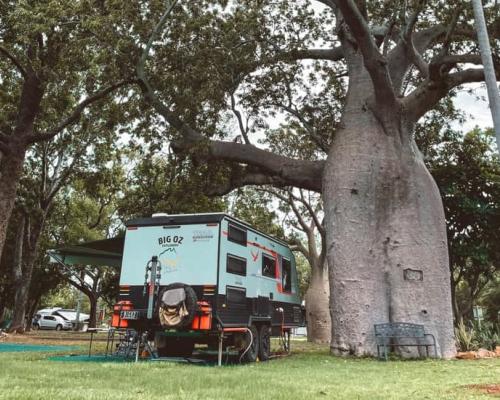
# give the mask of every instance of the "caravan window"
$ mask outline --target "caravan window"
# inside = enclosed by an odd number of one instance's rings
[[[275,269],[276,263],[274,258],[265,254],[262,254],[262,276],[264,276],[274,278],[276,277],[276,273]]]
[[[244,288],[234,287],[230,286],[226,286],[226,298],[228,303],[239,304],[246,304],[246,289]]]
[[[291,277],[291,261],[287,259],[283,258],[282,261],[282,285],[283,291],[287,292],[291,292],[292,290]]]
[[[244,229],[238,227],[230,223],[229,222],[228,229],[228,240],[239,244],[243,246],[247,246],[247,231]]]
[[[242,258],[229,254],[228,253],[227,258],[226,269],[228,273],[236,274],[239,275],[246,276],[246,263],[247,265],[246,259]]]

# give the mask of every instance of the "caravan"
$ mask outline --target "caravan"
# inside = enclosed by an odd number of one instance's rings
[[[120,278],[119,297],[114,309],[112,324],[115,328],[130,328],[147,334],[154,343],[160,356],[190,356],[196,343],[203,343],[211,347],[233,347],[240,351],[242,358],[247,361],[266,360],[270,357],[270,336],[286,337],[288,345],[291,329],[304,325],[304,311],[300,300],[297,274],[294,256],[286,243],[257,230],[244,222],[222,213],[211,214],[167,215],[136,219],[127,222],[122,254],[117,250],[110,252],[103,240],[97,245],[88,244],[85,250],[80,250],[80,257],[93,255],[104,261],[120,255]],[[61,251],[59,257],[79,257],[78,252]]]

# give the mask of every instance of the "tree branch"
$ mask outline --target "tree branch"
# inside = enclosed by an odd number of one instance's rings
[[[291,186],[295,186],[314,191],[320,191],[322,184],[322,177],[325,161],[296,160],[273,153],[250,145],[224,141],[210,140],[207,145],[206,150],[206,159],[211,159],[222,160],[245,164],[259,168],[261,172],[273,177],[279,178]],[[173,149],[176,150],[179,143],[177,142],[172,144]],[[204,149],[198,148],[194,150],[198,153]]]
[[[251,185],[261,186],[264,185],[271,185],[277,187],[283,187],[287,185],[287,182],[278,177],[269,175],[261,172],[255,168],[246,167],[240,169],[236,168],[232,171],[231,176],[224,182],[211,185],[209,189],[205,191],[209,196],[222,196],[231,192],[232,190]]]
[[[402,35],[401,39],[406,48],[407,52],[409,58],[418,69],[420,72],[423,78],[427,78],[429,75],[429,67],[423,58],[419,50],[415,46],[413,39],[413,32],[419,16],[423,9],[426,3],[426,0],[420,0],[415,10],[409,18]]]
[[[23,78],[27,78],[27,73],[25,69],[24,69],[22,65],[17,58],[4,47],[0,45],[0,53],[5,55],[16,67],[21,74]]]
[[[319,221],[317,214],[313,209],[309,201],[305,200],[302,190],[300,192],[301,196],[300,198],[302,203],[307,209],[315,225],[319,232],[322,236],[326,234],[326,231],[323,224]]]
[[[335,11],[336,10],[336,6],[334,0],[315,0],[325,5]]]
[[[313,125],[307,120],[301,112],[300,112],[293,106],[286,105],[280,102],[272,103],[270,105],[280,108],[299,120],[303,126],[309,134],[312,141],[320,149],[325,153],[328,153],[329,148],[328,143],[325,143],[322,137],[318,135],[317,131]]]
[[[297,238],[292,238],[289,242],[292,251],[298,251],[303,254],[306,259],[307,259],[309,263],[311,263],[310,259],[310,255],[309,252],[301,241]]]
[[[97,92],[93,95],[88,97],[76,106],[72,112],[67,118],[60,122],[58,126],[46,133],[38,134],[31,134],[28,138],[28,143],[32,144],[32,143],[50,140],[66,128],[79,120],[82,113],[88,106],[97,101],[102,99],[117,89],[138,81],[131,79],[127,79],[107,87],[102,90]]]
[[[311,229],[310,228],[304,219],[300,211],[297,207],[295,203],[293,194],[290,188],[287,191],[288,196],[288,200],[286,197],[275,194],[277,197],[281,199],[288,204],[289,204],[297,219],[302,231],[305,232],[308,237],[309,237],[311,233]]]
[[[375,96],[378,104],[385,104],[393,108],[397,103],[391,79],[387,65],[387,61],[380,52],[375,42],[372,34],[364,18],[354,0],[334,0],[339,8],[346,23],[350,29],[351,34],[353,35],[362,54],[365,66],[369,73],[374,86]]]
[[[448,24],[438,24],[414,33],[413,40],[416,51],[421,54],[427,49],[437,42],[447,42],[451,43],[463,41],[475,41],[477,38],[474,27],[461,25],[454,26],[460,9],[457,9],[452,18],[452,22]],[[406,53],[406,46],[401,39],[397,46],[389,53],[388,58],[390,74],[395,90],[399,93],[401,89],[404,78],[408,71],[409,67],[413,62]],[[500,38],[500,20],[497,20],[487,28],[491,37],[496,39]],[[453,26],[453,29],[449,28]]]
[[[448,94],[450,90],[463,84],[467,83],[484,81],[484,69],[465,69],[465,70],[450,74],[442,77],[440,81],[433,81],[428,79],[418,86],[414,91],[404,98],[403,103],[404,108],[409,121],[414,123],[428,111],[435,107],[438,102]],[[500,66],[496,65],[497,80],[500,80]]]
[[[146,76],[144,68],[152,44],[164,25],[177,0],[174,0],[168,8],[153,31],[137,65],[137,74],[143,94],[146,99],[165,120],[182,134],[182,138],[172,143],[172,150],[179,152],[192,152],[195,156],[200,158],[222,160],[245,164],[259,168],[261,174],[266,174],[274,179],[285,180],[288,184],[316,191],[321,190],[321,178],[324,165],[324,161],[307,161],[291,159],[256,147],[252,145],[207,139],[200,133],[186,124],[158,99]]]
[[[230,93],[231,104],[231,108],[233,112],[237,119],[240,131],[244,141],[247,144],[251,144],[248,137],[248,123],[246,127],[245,127],[242,116],[241,112],[236,108],[236,102],[234,94],[234,92]]]
[[[292,50],[288,52],[284,52],[278,59],[283,60],[287,59],[298,60],[303,60],[307,59],[314,60],[320,60],[339,61],[344,59],[344,52],[341,46],[329,49],[298,49]]]

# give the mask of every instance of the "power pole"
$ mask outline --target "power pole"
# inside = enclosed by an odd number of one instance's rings
[[[495,133],[496,134],[497,148],[500,155],[500,95],[497,83],[495,70],[493,62],[492,56],[483,9],[482,0],[472,0],[475,18],[475,23],[484,71],[488,95]]]

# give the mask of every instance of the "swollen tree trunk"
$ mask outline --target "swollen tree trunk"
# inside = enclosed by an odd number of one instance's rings
[[[371,112],[360,107],[358,112],[352,108],[346,112],[341,130],[337,131],[329,155],[325,171],[323,196],[325,204],[328,258],[330,273],[332,332],[331,351],[337,354],[376,354],[373,324],[389,322],[406,322],[424,324],[427,332],[436,336],[438,355],[447,358],[455,355],[447,242],[444,213],[438,188],[425,166],[414,143],[402,122],[400,135],[388,134]]]
[[[305,296],[307,327],[307,335],[308,341],[316,343],[329,343],[331,338],[331,330],[330,303],[330,291],[328,277],[328,271],[327,266],[312,266],[311,277],[311,281]]]

